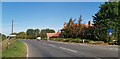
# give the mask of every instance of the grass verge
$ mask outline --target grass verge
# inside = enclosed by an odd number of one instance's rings
[[[25,44],[21,42],[16,40],[13,40],[9,43],[11,43],[9,46],[9,48],[4,47],[4,50],[2,52],[2,59],[9,59],[10,57],[26,57],[26,45]],[[3,42],[3,44],[6,44],[4,42]],[[12,59],[13,59],[14,58],[12,58]],[[4,45],[3,45],[3,46],[4,46]]]

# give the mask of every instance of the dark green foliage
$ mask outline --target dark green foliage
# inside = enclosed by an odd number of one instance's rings
[[[108,34],[107,30],[110,29],[114,30],[113,31],[113,34],[112,35],[113,39],[112,38],[111,41],[114,40],[112,39],[117,40],[115,38],[119,36],[116,36],[119,34],[117,34],[119,29],[118,29],[120,26],[118,26],[120,23],[118,23],[120,19],[117,18],[120,17],[118,14],[118,9],[119,11],[118,6],[118,2],[106,2],[106,3],[101,5],[100,8],[99,12],[96,14],[95,15],[94,17],[93,15],[94,21],[95,31],[94,32],[96,39],[106,41],[104,42],[109,42],[110,40],[108,40]]]
[[[56,32],[52,29],[42,29],[41,31],[38,29],[33,30],[35,29],[28,29],[26,32],[28,40],[29,39],[34,39],[38,37],[46,38],[46,36],[47,38],[46,33],[54,33]]]
[[[40,34],[40,30],[38,29],[33,30],[35,29],[28,29],[26,32],[28,40],[29,39],[33,39],[37,38]]]
[[[38,29],[33,30],[35,31],[35,35],[36,37],[40,36],[40,30]]]
[[[29,39],[35,39],[36,38],[35,33],[36,32],[32,29],[28,29],[26,32],[28,40]]]

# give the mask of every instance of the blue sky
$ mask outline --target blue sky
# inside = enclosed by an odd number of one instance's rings
[[[3,2],[103,2],[108,1],[110,0],[3,0]]]
[[[18,32],[25,31],[30,28],[34,28],[32,29],[39,28],[37,29],[49,28],[54,29],[56,31],[62,28],[64,23],[64,22],[68,22],[71,17],[74,19],[74,18],[78,19],[80,15],[82,15],[83,21],[83,23],[87,23],[91,18],[92,20],[92,15],[93,15],[99,11],[99,6],[104,2],[5,2],[3,3],[2,4],[2,33],[7,34],[5,35],[9,35],[11,32],[11,22],[13,18],[14,22],[14,32]]]
[[[0,1],[0,33],[2,33],[2,3]]]

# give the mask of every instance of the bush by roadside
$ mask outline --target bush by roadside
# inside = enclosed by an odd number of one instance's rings
[[[106,44],[102,41],[90,41],[89,44],[93,44],[97,45]]]
[[[50,40],[58,41],[65,42],[78,43],[84,43],[97,45],[100,45],[107,44],[102,41],[95,41],[87,39],[82,39],[78,38],[72,39],[74,38],[50,38]]]
[[[26,57],[26,45],[23,43],[14,39],[11,39],[10,41],[9,48],[7,44],[8,41],[3,41],[2,44],[5,44],[1,46],[3,47],[2,50],[3,48],[2,55],[2,59],[9,59],[11,57]]]
[[[87,43],[91,40],[86,39],[74,38],[76,39],[70,38],[50,38],[50,40],[59,41],[66,42],[70,42],[79,43],[83,43],[84,40],[84,43]]]

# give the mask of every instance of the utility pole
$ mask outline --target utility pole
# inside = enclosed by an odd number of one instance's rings
[[[10,33],[13,33],[13,19],[12,22],[12,32]]]
[[[8,36],[7,48],[8,50],[10,43],[11,45],[10,40],[11,36],[13,33],[13,19],[12,22],[11,33],[9,37]]]

